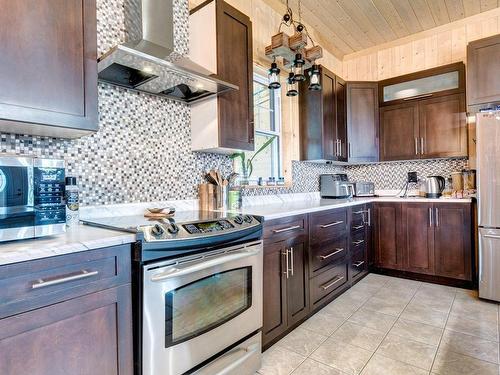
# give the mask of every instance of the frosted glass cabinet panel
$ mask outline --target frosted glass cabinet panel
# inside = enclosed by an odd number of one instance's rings
[[[460,87],[460,82],[459,71],[453,71],[427,77],[403,82],[383,87],[383,101],[386,102],[397,100],[408,100],[417,97],[426,97],[438,92],[457,89]]]

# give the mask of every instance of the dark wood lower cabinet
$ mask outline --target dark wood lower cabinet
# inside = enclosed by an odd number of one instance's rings
[[[380,270],[395,270],[400,271],[402,276],[407,276],[429,281],[433,281],[460,286],[473,286],[474,282],[473,278],[474,272],[471,203],[375,203],[375,225],[376,229],[374,235],[376,258],[375,267]]]
[[[436,275],[446,277],[465,280],[472,280],[473,263],[472,258],[473,251],[472,234],[472,222],[471,205],[463,204],[443,204],[434,204],[435,222],[434,248],[436,265]]]
[[[133,375],[132,312],[130,274],[130,246],[117,246],[116,247],[60,256],[10,265],[0,267],[0,300],[5,302],[0,312],[0,375],[66,375],[70,374],[87,375],[103,374],[110,375]],[[63,281],[65,277],[75,275],[74,267],[82,267],[88,272],[96,272],[91,276],[72,281]],[[45,280],[62,280],[58,283],[37,288],[31,286],[40,283],[39,275]],[[14,302],[8,293],[13,290],[18,290],[18,299]],[[40,301],[47,300],[43,307]]]
[[[263,288],[264,307],[263,312],[263,343],[264,347],[279,338],[290,328],[307,317],[309,313],[309,269],[307,231],[307,216],[301,216],[275,220],[265,224]],[[295,223],[301,223],[305,226],[301,227]]]

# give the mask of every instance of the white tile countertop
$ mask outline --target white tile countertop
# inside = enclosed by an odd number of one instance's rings
[[[74,227],[69,228],[65,233],[53,236],[26,240],[13,241],[0,244],[0,266],[3,265],[48,257],[71,253],[130,243],[135,242],[135,234],[98,228],[81,224]]]
[[[236,212],[261,216],[266,220],[271,220],[289,216],[321,211],[337,208],[345,207],[374,202],[403,202],[408,203],[412,202],[429,203],[471,203],[472,199],[468,198],[462,199],[441,198],[436,199],[417,197],[412,197],[402,198],[395,195],[397,192],[392,195],[383,195],[375,197],[368,197],[348,199],[321,199],[318,192],[314,193],[286,194],[267,196],[260,196],[245,197],[243,204],[243,208],[240,210],[227,212]],[[378,193],[387,194],[390,192],[384,191]]]

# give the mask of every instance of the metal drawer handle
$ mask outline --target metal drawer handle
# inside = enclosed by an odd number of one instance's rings
[[[359,210],[361,211],[354,211],[353,214],[363,214],[367,211],[363,210]]]
[[[342,276],[338,277],[336,277],[338,278],[334,281],[326,285],[321,286],[322,289],[325,290],[326,290],[330,288],[345,278]]]
[[[496,239],[500,239],[500,236],[496,235],[485,234],[483,237],[488,238]]]
[[[353,244],[357,246],[365,242],[365,240],[360,240],[356,241],[353,241]]]
[[[280,229],[273,230],[273,233],[280,233],[290,231],[301,228],[303,228],[299,225],[295,225],[297,226],[292,226]]]
[[[361,225],[357,226],[353,226],[353,229],[358,230],[356,229],[360,229],[364,227],[364,225]]]
[[[338,222],[328,223],[330,224],[326,224],[319,226],[322,228],[327,228],[329,227],[338,225],[344,223],[344,221],[336,221]]]
[[[431,93],[429,94],[425,94],[412,97],[404,98],[402,99],[405,101],[415,100],[423,98],[431,97],[434,95]]]
[[[72,275],[51,280],[38,279],[36,282],[32,284],[32,289],[37,289],[45,287],[52,286],[72,281],[88,278],[96,275],[100,272],[96,271],[92,271],[82,270],[77,273]]]
[[[318,257],[322,260],[323,260],[335,255],[345,250],[343,249],[345,248],[336,248],[336,251],[333,252],[329,254],[325,255],[322,255]]]
[[[365,263],[364,261],[359,261],[353,264],[355,267],[359,267]]]

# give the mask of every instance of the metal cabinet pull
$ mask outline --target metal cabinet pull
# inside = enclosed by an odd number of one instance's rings
[[[360,240],[356,241],[353,241],[353,244],[357,246],[365,242],[365,240]]]
[[[429,94],[425,94],[412,97],[404,98],[403,99],[404,101],[408,101],[415,100],[423,98],[431,97],[434,95],[431,93]]]
[[[294,276],[294,249],[292,246],[289,250],[290,254],[290,268],[291,276]]]
[[[338,225],[344,223],[344,221],[338,221],[331,223],[322,225],[319,227],[323,228],[327,228],[329,227]]]
[[[418,149],[418,138],[416,137],[414,138],[415,144],[415,155],[418,155],[419,154]]]
[[[369,207],[367,211],[368,217],[368,226],[371,227],[371,210]]]
[[[324,260],[330,258],[330,257],[335,255],[345,250],[343,249],[345,248],[336,248],[336,251],[333,252],[329,254],[325,255],[321,255],[318,257],[322,260]]]
[[[364,225],[361,225],[357,226],[353,226],[353,229],[358,230],[356,229],[360,229],[364,227]]]
[[[436,206],[435,210],[436,214],[436,227],[439,227],[440,223],[439,222],[439,210]]]
[[[363,210],[358,210],[360,211],[353,211],[353,214],[363,214],[367,211]]]
[[[495,239],[500,239],[500,236],[497,235],[486,234],[482,237],[488,238]]]
[[[326,285],[322,285],[321,288],[324,290],[326,290],[330,288],[345,278],[343,276],[339,276],[341,277],[338,277],[332,282]]]
[[[351,146],[351,142],[348,142],[348,157],[351,158],[352,156]]]
[[[280,233],[290,231],[301,228],[303,228],[299,225],[295,225],[297,226],[292,226],[280,229],[273,230],[273,233]]]
[[[364,261],[359,261],[355,263],[352,264],[356,267],[359,267],[365,263]]]
[[[39,279],[34,283],[32,285],[32,289],[37,289],[45,287],[52,286],[72,281],[79,280],[91,277],[96,275],[100,272],[96,271],[81,270],[77,273],[62,277],[50,280]]]
[[[432,227],[433,225],[433,213],[432,208],[429,208],[429,227]]]
[[[282,252],[282,255],[285,257],[286,271],[283,272],[284,275],[285,273],[287,280],[289,277],[289,253],[287,249],[284,249],[286,250]]]
[[[424,138],[422,137],[420,138],[421,150],[421,154],[424,155],[425,153]]]

